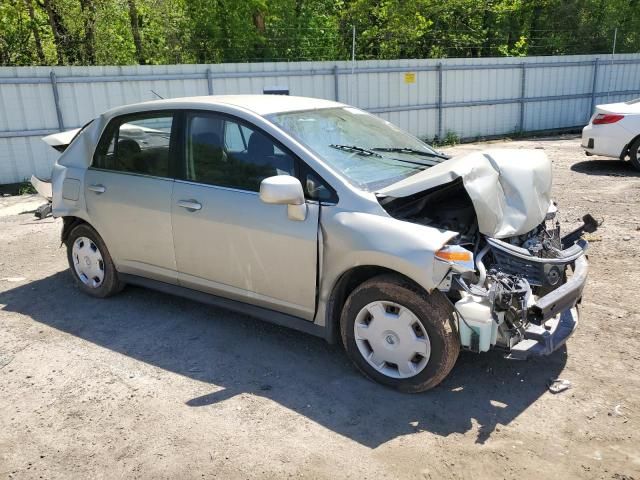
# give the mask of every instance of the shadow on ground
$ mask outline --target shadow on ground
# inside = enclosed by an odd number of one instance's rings
[[[212,393],[196,398],[184,398],[185,403],[194,408],[203,408],[242,393],[252,393],[272,400],[329,429],[369,447],[375,447],[399,436],[423,430],[442,436],[474,430],[473,420],[478,424],[477,443],[485,442],[497,426],[509,424],[545,392],[548,379],[557,377],[565,365],[566,351],[562,349],[549,358],[521,363],[504,360],[498,353],[462,354],[450,376],[438,387],[430,392],[414,395],[401,394],[368,381],[355,371],[341,349],[314,337],[215,308],[140,288],[128,287],[122,294],[107,300],[93,299],[77,291],[68,272],[60,272],[49,277],[0,293],[0,304],[5,304],[4,310],[21,313],[41,323],[141,361],[212,385]]]
[[[576,163],[571,166],[572,171],[589,175],[608,176],[640,177],[640,171],[636,170],[629,161],[622,161],[615,159],[594,159]]]

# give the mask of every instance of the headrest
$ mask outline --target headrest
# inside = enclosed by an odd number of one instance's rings
[[[124,155],[127,156],[134,155],[141,152],[141,148],[135,140],[129,139],[122,139],[118,141],[118,155],[120,156]]]
[[[249,139],[248,146],[248,151],[249,155],[255,158],[265,157],[274,155],[274,145],[272,141],[262,133],[256,131],[252,133]]]
[[[219,135],[214,132],[205,132],[197,134],[193,138],[193,143],[199,145],[203,145],[220,149],[222,149],[222,143]]]

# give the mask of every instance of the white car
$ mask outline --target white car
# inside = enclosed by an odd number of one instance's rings
[[[582,131],[582,146],[588,156],[596,155],[624,159],[628,157],[635,168],[640,170],[640,98],[626,102],[598,105],[589,123]]]

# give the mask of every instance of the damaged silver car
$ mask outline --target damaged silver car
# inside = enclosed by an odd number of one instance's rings
[[[541,150],[490,150],[452,159],[389,123],[356,108],[335,102],[301,97],[246,95],[163,100],[121,107],[102,114],[80,130],[45,137],[46,142],[63,152],[53,169],[51,191],[53,216],[64,218],[62,240],[67,248],[70,268],[80,288],[89,295],[107,298],[129,284],[141,285],[231,309],[343,343],[348,356],[367,377],[405,392],[419,392],[436,386],[452,370],[461,349],[481,353],[495,348],[514,360],[549,354],[564,344],[578,324],[577,308],[587,276],[585,231],[593,231],[598,225],[586,214],[584,225],[562,237],[551,197],[551,163]]]

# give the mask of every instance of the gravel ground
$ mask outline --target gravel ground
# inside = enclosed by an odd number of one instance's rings
[[[509,142],[492,142],[491,147],[543,148],[554,161],[554,195],[559,203],[562,227],[568,231],[586,211],[605,221],[600,230],[591,236],[591,271],[583,305],[581,324],[565,348],[548,358],[521,363],[505,360],[498,354],[462,354],[452,374],[435,390],[419,395],[403,395],[366,381],[351,367],[342,350],[319,339],[214,308],[132,286],[110,300],[96,300],[81,294],[73,285],[59,241],[60,220],[36,221],[29,212],[42,202],[33,196],[0,198],[0,478],[358,478],[569,478],[640,479],[640,327],[640,303],[633,287],[640,276],[640,175],[623,162],[585,157],[579,147],[579,139],[568,136]],[[572,388],[555,396],[547,391],[547,380],[558,377],[572,381]],[[466,144],[449,150],[456,153],[487,148],[486,144]]]

